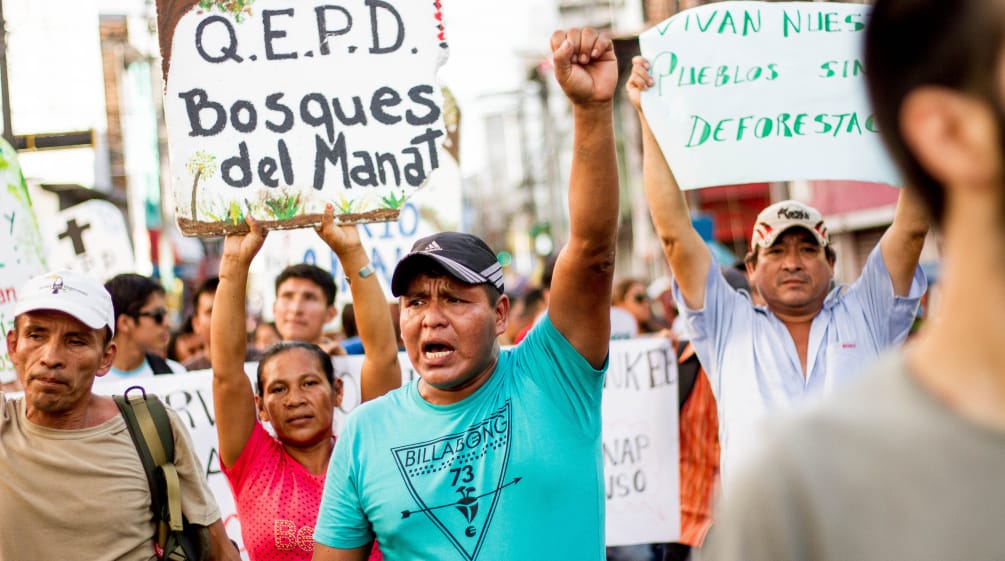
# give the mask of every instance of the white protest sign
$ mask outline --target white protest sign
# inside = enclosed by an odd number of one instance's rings
[[[862,58],[862,41],[870,7],[858,4],[795,2],[718,2],[683,11],[640,35],[641,54],[649,60],[655,85],[641,95],[643,111],[682,189],[753,182],[822,179],[862,180],[898,185],[896,169],[882,146],[866,94]]]
[[[336,4],[322,1],[256,0],[243,3],[220,0],[157,0],[158,20],[165,79],[165,107],[178,226],[185,235],[216,235],[245,228],[244,217],[251,214],[270,229],[302,227],[319,223],[325,203],[332,203],[343,222],[394,221],[405,202],[440,164],[444,135],[442,94],[435,84],[436,71],[447,59],[447,47],[439,2],[389,2],[385,0],[352,0]]]
[[[123,212],[111,202],[101,200],[90,200],[62,210],[56,218],[46,222],[53,227],[43,230],[50,269],[72,269],[87,273],[103,282],[118,274],[135,272],[134,257],[130,242],[130,236]]]
[[[611,342],[610,367],[606,375],[603,402],[603,456],[606,497],[606,540],[608,546],[673,542],[678,539],[680,526],[679,491],[679,455],[677,367],[676,354],[666,338],[643,338]]]
[[[609,367],[603,401],[603,451],[607,505],[607,544],[614,545],[675,541],[679,534],[677,387],[676,361],[668,340],[660,338],[612,341]],[[215,422],[212,403],[211,372],[207,370],[180,375],[149,376],[140,378],[114,378],[107,376],[95,379],[95,393],[120,394],[131,385],[142,385],[148,393],[156,394],[177,411],[192,435],[196,451],[204,464],[210,486],[218,500],[229,535],[240,543],[240,528],[229,486],[219,468]],[[336,375],[344,380],[345,397],[337,410],[334,429],[336,434],[346,415],[359,404],[359,372],[362,356],[334,358]],[[406,355],[400,353],[403,384],[411,381],[416,375]],[[245,368],[253,380],[257,365],[250,363]]]
[[[397,222],[358,225],[361,242],[368,251],[371,264],[387,298],[391,299],[390,282],[396,263],[409,251],[416,240],[440,231],[459,229],[462,203],[460,174],[457,162],[445,153],[440,167],[431,175],[427,184],[410,200],[402,206]],[[314,264],[332,273],[338,286],[336,307],[339,311],[344,304],[351,302],[351,296],[345,274],[334,252],[311,230],[270,231],[260,254],[251,264],[252,289],[260,300],[264,317],[271,317],[271,310],[275,297],[274,279],[286,266],[301,263]]]
[[[45,271],[45,260],[44,247],[36,218],[17,158],[15,149],[4,140],[0,138],[0,334],[4,335],[13,328],[14,308],[18,290],[28,279]],[[14,380],[15,375],[4,343],[0,348],[0,381]]]

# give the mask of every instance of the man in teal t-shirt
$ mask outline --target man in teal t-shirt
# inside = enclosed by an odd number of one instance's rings
[[[601,460],[601,395],[609,345],[609,312],[618,211],[617,170],[613,139],[612,100],[617,81],[617,65],[610,36],[586,28],[551,35],[556,78],[571,101],[575,123],[574,154],[569,188],[570,238],[555,265],[548,315],[519,346],[502,352],[496,339],[505,330],[510,302],[503,292],[503,271],[492,250],[476,236],[447,232],[420,239],[396,267],[391,290],[400,300],[402,338],[419,380],[358,408],[348,419],[333,453],[315,534],[315,561],[363,561],[376,538],[387,561],[570,559],[596,561],[604,559],[604,490]]]

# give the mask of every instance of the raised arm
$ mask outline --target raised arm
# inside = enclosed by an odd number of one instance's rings
[[[610,303],[615,255],[615,242],[618,218],[618,182],[613,130],[613,96],[617,81],[617,64],[610,36],[588,28],[557,31],[551,37],[555,74],[560,85],[572,103],[575,127],[573,157],[569,188],[569,208],[570,238],[557,259],[551,289],[549,315],[553,324],[589,363],[599,368],[607,356],[610,333]]]
[[[328,204],[321,225],[317,230],[318,234],[336,254],[348,278],[360,337],[365,353],[361,368],[361,400],[365,401],[378,397],[401,386],[401,377],[395,333],[387,300],[376,276],[372,272],[364,277],[359,274],[369,263],[369,257],[360,240],[356,226],[335,226],[333,215],[333,206]]]
[[[632,73],[627,82],[626,89],[630,100],[638,112],[641,124],[643,147],[643,183],[653,222],[672,272],[687,305],[693,309],[704,308],[704,294],[711,257],[709,250],[693,226],[685,199],[641,109],[641,92],[646,90],[654,83],[649,71],[649,63],[640,55],[633,58]]]
[[[880,249],[883,259],[892,281],[894,292],[897,296],[908,296],[914,275],[929,227],[929,220],[922,204],[917,195],[910,189],[902,188],[898,198],[894,220],[880,240]]]
[[[248,221],[251,231],[246,234],[233,234],[226,237],[219,275],[220,281],[215,295],[212,317],[210,356],[213,373],[213,398],[220,457],[225,465],[233,466],[246,444],[257,421],[253,389],[244,369],[247,340],[244,328],[246,321],[246,289],[250,263],[263,244],[265,235],[260,225],[249,217]]]

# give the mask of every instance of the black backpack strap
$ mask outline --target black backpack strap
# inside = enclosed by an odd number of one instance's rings
[[[145,353],[146,359],[150,365],[155,375],[168,374],[173,374],[174,372],[165,359],[157,355],[150,353]]]
[[[701,366],[692,345],[687,341],[683,341],[678,344],[677,350],[678,364],[678,398],[679,412],[682,411],[694,387]]]

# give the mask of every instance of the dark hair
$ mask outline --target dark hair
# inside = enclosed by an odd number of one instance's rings
[[[553,279],[554,271],[557,262],[558,254],[556,253],[551,253],[545,258],[541,278],[541,285],[543,289],[550,290],[551,284]]]
[[[167,347],[167,358],[172,360],[179,361],[178,349],[177,348],[178,341],[182,336],[191,335],[195,335],[192,323],[192,316],[188,315],[184,320],[181,326],[178,330],[173,330],[170,335]]]
[[[873,7],[865,35],[864,59],[868,89],[880,134],[904,176],[908,186],[920,194],[934,223],[941,224],[945,208],[945,195],[942,185],[924,169],[905,143],[899,128],[899,116],[903,101],[912,90],[924,86],[940,86],[976,95],[988,101],[996,111],[1000,134],[1005,133],[997,83],[998,69],[1004,29],[1002,19],[1005,15],[999,3],[971,0],[878,0]]]
[[[346,338],[354,337],[358,336],[358,330],[355,316],[354,305],[350,302],[344,305],[341,311],[341,322],[343,334]]]
[[[337,289],[332,275],[327,271],[314,265],[308,264],[297,264],[286,267],[277,277],[275,283],[275,291],[278,294],[281,285],[287,280],[291,278],[303,279],[312,282],[321,288],[325,295],[327,305],[333,307]]]
[[[192,297],[193,314],[198,314],[198,305],[200,297],[204,294],[208,294],[215,295],[220,281],[219,276],[212,276],[207,278],[198,285]]]
[[[521,298],[522,301],[526,309],[532,309],[536,307],[541,303],[544,302],[544,290],[541,288],[532,288],[527,289]]]
[[[258,396],[262,398],[263,394],[262,374],[265,366],[274,358],[278,355],[286,351],[297,348],[307,350],[315,355],[325,375],[326,379],[333,388],[335,381],[333,364],[329,355],[317,345],[302,341],[281,341],[274,344],[264,351],[259,360],[256,375],[257,379],[256,390]]]
[[[164,294],[165,290],[158,282],[149,277],[133,273],[124,273],[115,276],[106,282],[104,286],[111,296],[116,320],[122,315],[137,317],[141,309],[152,294]]]

